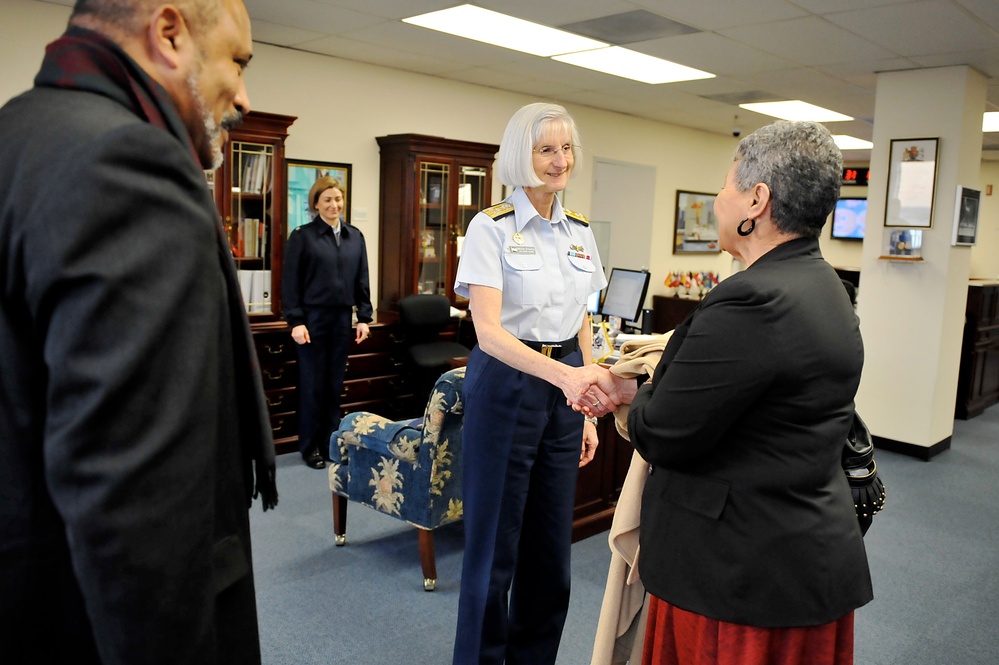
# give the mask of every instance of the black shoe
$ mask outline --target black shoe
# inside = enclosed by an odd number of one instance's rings
[[[325,468],[326,464],[318,450],[314,449],[302,456],[307,466],[316,469],[321,469]]]

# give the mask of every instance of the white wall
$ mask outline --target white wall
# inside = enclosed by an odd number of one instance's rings
[[[352,163],[353,167],[352,216],[367,238],[372,266],[377,262],[378,228],[379,155],[375,136],[410,132],[498,144],[508,118],[519,106],[538,99],[528,96],[256,43],[254,59],[246,75],[252,108],[299,117],[291,128],[286,153],[291,158]],[[594,158],[647,165],[656,169],[650,266],[653,275],[649,294],[662,293],[664,276],[671,270],[712,270],[728,276],[732,267],[728,254],[675,256],[671,253],[676,189],[715,192],[721,187],[737,140],[729,136],[704,132],[567,103],[581,129],[584,150],[566,194],[570,207],[587,215],[592,209]],[[5,74],[0,80],[0,101],[29,88],[47,43],[63,32],[70,8],[31,0],[0,0],[4,19],[0,23],[0,64]],[[992,198],[983,198],[982,217],[991,223],[974,251],[975,274],[999,275],[999,207]],[[836,266],[860,266],[860,244],[830,240],[826,231],[821,244],[828,260]],[[999,165],[990,164],[989,178],[999,185]],[[615,228],[615,241],[628,231]],[[867,188],[858,188],[852,195],[863,195]],[[499,183],[494,184],[494,197],[498,197]],[[373,283],[378,270],[372,269]]]
[[[979,236],[977,244],[971,254],[971,277],[981,279],[999,279],[999,161],[982,161],[978,187],[982,193],[979,211]],[[992,195],[987,194],[987,189],[992,186]],[[977,187],[973,183],[966,186]]]

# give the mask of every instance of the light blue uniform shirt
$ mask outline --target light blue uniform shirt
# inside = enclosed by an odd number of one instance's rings
[[[503,294],[500,318],[502,327],[519,339],[548,342],[562,341],[576,336],[581,326],[589,295],[603,288],[607,284],[591,229],[587,225],[567,217],[556,195],[550,220],[543,219],[520,187],[505,201],[513,205],[513,212],[492,217],[481,211],[472,219],[467,230],[456,276],[455,293],[468,298],[468,285],[483,285],[501,290]]]

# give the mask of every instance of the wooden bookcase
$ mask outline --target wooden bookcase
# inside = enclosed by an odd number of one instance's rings
[[[453,289],[460,243],[468,224],[477,212],[490,205],[493,161],[499,146],[416,134],[400,134],[377,137],[381,153],[379,246],[379,292],[377,300],[378,320],[384,322],[398,320],[397,302],[404,296],[417,293],[433,293],[447,295],[454,306],[463,307],[468,303],[455,295]]]

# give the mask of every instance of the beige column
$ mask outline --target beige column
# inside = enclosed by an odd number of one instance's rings
[[[953,428],[956,392],[970,264],[970,247],[951,247],[957,184],[977,188],[981,160],[982,120],[986,99],[986,78],[968,66],[882,73],[878,77],[866,237],[864,241],[858,311],[867,354],[856,406],[883,447],[928,458],[949,447]],[[938,137],[937,166],[931,228],[923,229],[922,262],[884,261],[887,231],[884,227],[887,194],[890,144],[893,139],[917,139]]]

